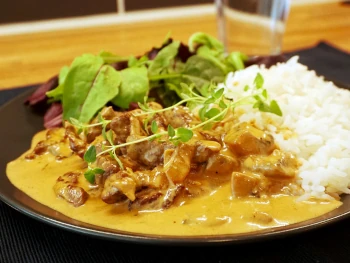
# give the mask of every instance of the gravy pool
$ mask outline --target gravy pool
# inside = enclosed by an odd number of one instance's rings
[[[232,198],[229,184],[224,185],[214,191],[210,195],[193,199],[177,207],[172,207],[162,211],[145,211],[139,212],[127,211],[123,205],[108,205],[98,198],[89,198],[83,206],[76,207],[55,195],[53,188],[57,178],[68,171],[84,169],[86,165],[80,158],[74,155],[70,157],[57,161],[54,156],[47,154],[42,155],[33,160],[25,160],[25,155],[32,151],[37,142],[45,138],[45,130],[34,136],[31,149],[15,160],[9,163],[7,167],[7,176],[13,185],[35,200],[71,218],[87,223],[112,229],[140,233],[185,236],[226,234],[241,233],[292,224],[319,216],[339,207],[342,203],[338,201],[306,201],[300,202],[296,201],[297,197],[280,195],[268,198],[242,198],[236,199]]]

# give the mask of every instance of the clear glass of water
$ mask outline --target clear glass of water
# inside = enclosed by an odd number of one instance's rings
[[[281,53],[282,47],[282,42],[285,29],[285,22],[287,18],[289,10],[289,0],[215,0],[217,10],[218,32],[219,38],[224,44],[227,51],[240,51],[248,55],[277,55]]]

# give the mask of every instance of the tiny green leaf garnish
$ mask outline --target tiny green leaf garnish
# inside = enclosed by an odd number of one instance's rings
[[[187,142],[192,138],[193,134],[192,130],[185,128],[181,127],[177,129],[176,130],[176,135],[179,139],[179,140],[183,142]]]
[[[102,169],[97,167],[97,168],[92,169],[92,171],[96,174],[103,174],[105,171]]]
[[[151,130],[154,135],[157,131],[158,129],[158,127],[157,123],[154,119],[151,124]]]
[[[264,81],[264,80],[261,74],[259,73],[257,73],[257,75],[254,80],[254,83],[257,89],[261,89],[263,87]]]
[[[244,90],[245,92],[249,90],[249,86],[247,85],[245,85]]]
[[[262,92],[262,96],[266,99],[268,98],[267,91],[265,88]]]
[[[255,100],[260,101],[261,99],[262,98],[258,95],[253,95],[253,97]]]
[[[204,101],[204,104],[209,104],[214,103],[216,99],[213,97],[209,97],[208,99]]]
[[[112,145],[113,145],[113,134],[112,130],[109,130],[109,131],[104,134],[106,134],[106,138],[108,142]],[[104,129],[102,130],[105,130],[105,126]]]
[[[143,103],[138,102],[138,105],[141,110],[146,111],[150,108],[146,107],[147,104],[146,103],[142,104]]]
[[[95,183],[95,173],[91,170],[87,170],[84,174],[85,179],[90,183],[93,184]]]
[[[282,116],[283,115],[281,110],[278,104],[275,100],[272,100],[270,104],[271,112],[279,116]]]
[[[227,59],[229,63],[233,66],[235,70],[239,70],[244,69],[244,61],[247,60],[247,56],[243,54],[240,52],[233,52],[228,55],[228,59]]]
[[[219,114],[220,112],[220,110],[216,108],[211,108],[210,110],[206,112],[204,116],[208,118],[208,119],[213,118]]]
[[[80,128],[81,124],[81,122],[76,119],[72,117],[70,119],[71,124],[72,124],[77,127]]]
[[[93,184],[95,183],[95,175],[98,174],[103,174],[104,172],[104,170],[100,168],[95,168],[91,169],[91,168],[87,170],[84,174],[85,179],[90,183]]]
[[[91,145],[85,153],[83,159],[84,157],[84,161],[86,161],[88,163],[92,163],[96,161],[96,147],[93,145]]]
[[[227,104],[222,100],[220,100],[219,105],[219,107],[223,109],[227,108]]]
[[[169,137],[174,137],[175,135],[175,131],[173,127],[169,124],[167,130]]]
[[[224,92],[224,88],[222,88],[220,89],[215,92],[213,97],[216,99],[217,99],[221,98]]]
[[[208,108],[208,106],[206,105],[201,108],[200,109],[198,113],[201,121],[205,121],[206,118],[205,115]]]

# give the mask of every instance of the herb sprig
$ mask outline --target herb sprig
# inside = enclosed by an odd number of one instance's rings
[[[108,153],[117,161],[121,169],[124,169],[123,165],[116,153],[116,149],[143,142],[156,140],[163,141],[166,135],[166,139],[176,145],[187,142],[193,137],[193,131],[199,128],[209,129],[216,122],[223,120],[229,111],[233,111],[237,106],[249,104],[261,111],[265,112],[269,112],[282,117],[282,112],[277,102],[274,100],[269,101],[268,91],[263,86],[265,81],[259,72],[254,80],[254,85],[251,87],[247,86],[243,89],[246,91],[251,90],[250,95],[241,98],[234,101],[226,99],[224,95],[224,88],[219,88],[214,85],[210,85],[206,91],[208,95],[206,97],[197,93],[193,90],[195,86],[181,83],[180,87],[182,100],[179,102],[169,107],[156,110],[151,108],[147,103],[147,98],[144,99],[144,103],[138,103],[142,112],[134,113],[134,116],[142,116],[147,115],[153,117],[155,114],[171,110],[180,105],[184,104],[193,108],[198,108],[198,115],[201,122],[191,127],[180,127],[176,129],[169,124],[166,131],[158,132],[159,128],[155,119],[151,122],[150,126],[152,134],[143,138],[136,140],[120,144],[113,144],[113,134],[112,130],[106,131],[107,126],[110,122],[99,115],[100,122],[88,125],[83,124],[75,119],[71,119],[72,124],[77,127],[81,132],[90,127],[102,125],[102,135],[109,145],[103,145],[103,150],[97,154],[95,146],[90,146],[84,156],[84,160],[89,164],[89,168],[85,175],[86,178],[90,183],[96,174],[103,172],[102,169],[91,167],[91,163],[95,161],[98,156]],[[149,121],[147,117],[145,121],[147,125]]]
[[[94,184],[95,182],[95,175],[98,174],[103,174],[104,172],[104,170],[100,168],[97,167],[93,168],[92,165],[96,160],[96,147],[93,145],[91,145],[85,153],[83,158],[88,164],[88,169],[84,174],[84,175],[86,179],[89,183]]]

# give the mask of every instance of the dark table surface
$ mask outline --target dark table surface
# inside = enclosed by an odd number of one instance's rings
[[[286,237],[282,236],[272,240],[243,244],[200,246],[166,246],[144,245],[104,240],[79,234],[56,228],[33,219],[21,214],[0,201],[0,263],[25,262],[110,262],[132,263],[145,262],[178,262],[215,262],[219,263],[232,262],[302,262],[350,262],[350,218],[331,225],[307,232]],[[343,87],[350,87],[350,55],[342,52],[324,43],[313,48],[291,53],[287,55],[300,55],[300,61],[321,75]],[[4,103],[28,88],[0,91],[0,105]]]

